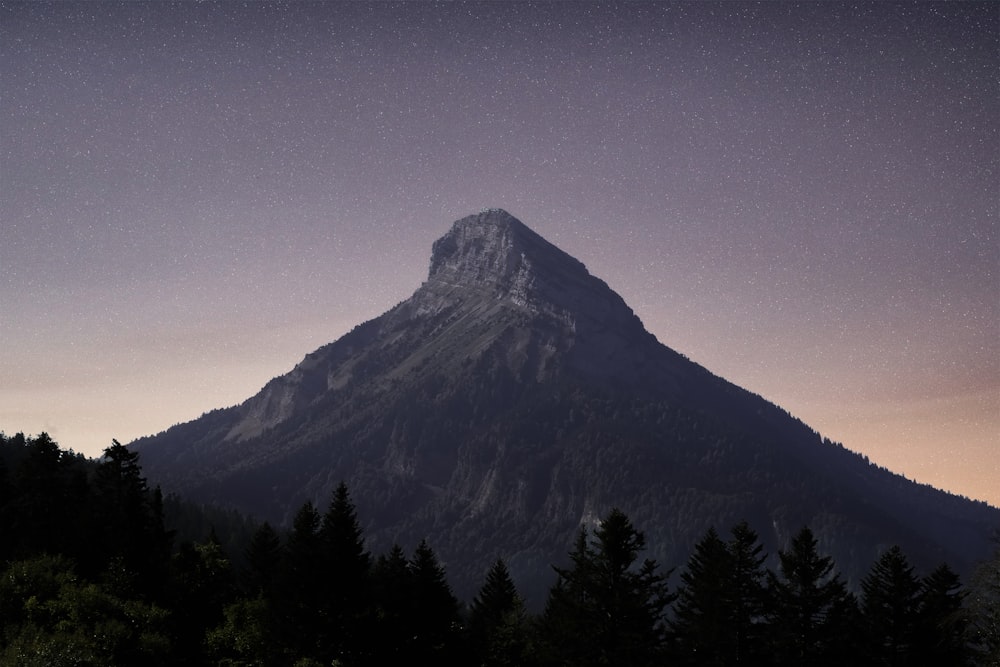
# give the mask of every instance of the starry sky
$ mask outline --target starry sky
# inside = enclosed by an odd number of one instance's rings
[[[576,258],[620,293],[662,343],[783,407],[828,437],[905,476],[1000,506],[1000,239],[998,235],[1000,6],[994,3],[432,2],[0,2],[0,428],[8,434],[48,432],[64,447],[95,456],[115,438],[124,443],[248,398],[311,351],[408,297],[426,277],[431,245],[458,218],[490,206],[504,208]]]

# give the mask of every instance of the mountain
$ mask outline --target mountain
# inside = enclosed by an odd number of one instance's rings
[[[898,543],[920,569],[947,562],[960,573],[989,552],[988,537],[1000,524],[1000,510],[906,480],[829,441],[775,405],[724,380],[660,343],[609,285],[505,211],[492,209],[461,219],[433,245],[428,278],[409,299],[306,356],[290,373],[274,379],[249,400],[133,443],[148,478],[189,498],[229,506],[284,525],[307,498],[323,509],[340,480],[348,484],[373,549],[380,552],[395,543],[411,548],[425,537],[445,562],[457,593],[468,599],[497,555],[503,555],[530,603],[538,607],[553,578],[551,564],[562,564],[580,525],[590,525],[616,505],[646,532],[652,556],[666,567],[683,566],[693,544],[712,525],[722,532],[746,518],[773,555],[804,525],[809,525],[848,580],[857,583],[883,548]]]

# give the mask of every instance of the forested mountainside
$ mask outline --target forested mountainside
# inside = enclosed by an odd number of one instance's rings
[[[761,665],[994,665],[1000,656],[996,617],[1000,604],[1000,548],[965,582],[946,564],[919,571],[897,545],[886,549],[869,567],[857,595],[848,590],[834,559],[822,552],[812,531],[804,526],[778,554],[774,569],[755,529],[741,520],[724,535],[710,529],[698,540],[675,575],[648,554],[650,545],[640,525],[616,507],[601,516],[592,530],[581,528],[570,549],[553,564],[554,579],[541,610],[529,610],[501,555],[480,574],[476,594],[464,601],[454,595],[446,565],[427,540],[408,551],[397,545],[379,553],[372,551],[347,485],[338,484],[323,507],[303,502],[287,532],[256,523],[239,554],[228,553],[213,528],[198,539],[178,540],[158,489],[148,489],[137,454],[114,442],[98,462],[60,449],[45,433],[35,438],[0,435],[0,638],[0,664],[9,665],[382,665],[404,659],[443,665],[575,665],[738,664]],[[230,515],[224,525],[241,525]]]
[[[773,555],[807,524],[855,590],[871,562],[891,544],[900,544],[922,569],[947,561],[963,574],[990,551],[989,536],[1000,524],[1000,510],[904,479],[827,440],[777,406],[717,376],[656,340],[620,296],[576,261],[504,211],[490,210],[459,220],[432,248],[428,278],[409,299],[313,353],[246,401],[133,443],[152,481],[192,499],[233,508],[287,528],[304,500],[321,504],[342,480],[365,507],[364,527],[376,549],[430,540],[448,564],[459,593],[471,595],[483,570],[503,551],[515,581],[538,604],[553,579],[550,565],[570,548],[580,527],[591,527],[610,507],[619,507],[643,526],[658,561],[678,564],[706,530],[749,520]]]

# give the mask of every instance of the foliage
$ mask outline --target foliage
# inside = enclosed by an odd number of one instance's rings
[[[17,561],[8,565],[0,582],[0,607],[4,612],[0,665],[163,664],[164,655],[169,654],[170,640],[166,630],[167,610],[140,600],[120,597],[103,585],[78,579],[71,561],[63,556],[40,555],[32,559]]]
[[[808,664],[818,666],[844,664],[852,642],[853,621],[857,613],[856,602],[834,569],[833,558],[819,555],[817,542],[809,527],[803,527],[793,540],[788,550],[779,552],[780,567],[778,573],[768,573],[769,587],[773,599],[770,609],[770,621],[775,658],[780,665]]]
[[[681,577],[681,585],[671,626],[675,657],[681,663],[705,665],[754,664],[762,660],[765,633],[764,628],[768,601],[765,591],[766,574],[763,565],[765,559],[756,534],[742,521],[732,529],[732,538],[728,544],[711,528],[696,546]]]
[[[965,595],[962,591],[960,579],[947,564],[942,564],[921,580],[917,613],[917,634],[915,644],[915,654],[923,665],[949,665],[959,667],[970,663],[971,655],[967,643],[967,621],[962,608]]]
[[[486,667],[515,667],[527,663],[529,654],[527,615],[523,601],[511,577],[506,564],[502,558],[498,558],[488,572],[483,586],[471,603],[468,622],[471,644],[476,655],[476,664]]]
[[[569,663],[580,665],[623,664],[636,665],[656,664],[662,656],[665,643],[664,611],[670,599],[664,577],[655,561],[648,559],[636,566],[638,554],[645,549],[645,539],[622,511],[613,508],[596,529],[592,540],[586,529],[582,529],[570,557],[572,564],[570,568],[556,568],[559,578],[550,595],[543,620],[548,659],[557,664]]]
[[[446,569],[426,539],[409,554],[398,544],[373,557],[346,484],[337,485],[324,512],[304,501],[287,532],[216,514],[208,521],[146,486],[137,454],[114,441],[99,462],[61,450],[49,437],[0,436],[0,665],[186,664],[191,665],[374,665],[413,661],[444,665],[552,665],[751,664],[998,665],[997,612],[1000,595],[1000,554],[982,564],[966,589],[946,564],[920,578],[898,546],[884,551],[862,583],[860,603],[847,590],[831,556],[819,554],[819,541],[804,527],[777,556],[778,571],[767,570],[767,555],[747,522],[736,523],[727,542],[713,530],[707,531],[689,556],[674,594],[655,559],[645,558],[646,537],[623,511],[614,508],[592,529],[580,528],[565,565],[556,568],[544,614],[530,615],[504,558],[496,558],[465,611],[450,586]],[[176,530],[167,517],[179,517],[193,525],[211,526],[217,518],[228,535],[246,534],[245,545],[235,554],[214,532],[173,545]]]
[[[916,655],[914,647],[917,636],[917,610],[919,599],[920,583],[906,557],[897,546],[893,546],[880,557],[862,584],[861,606],[867,632],[866,652],[874,665],[911,665]]]
[[[972,576],[968,590],[968,594],[964,601],[964,614],[968,621],[967,635],[970,639],[976,665],[995,667],[1000,664],[1000,535],[996,541],[996,548],[991,558],[979,564]]]

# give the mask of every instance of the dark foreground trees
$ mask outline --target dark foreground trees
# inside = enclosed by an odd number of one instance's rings
[[[768,572],[769,587],[772,598],[768,621],[771,628],[771,643],[774,661],[780,665],[813,665],[817,667],[845,664],[856,650],[855,630],[858,613],[855,601],[834,569],[832,557],[819,555],[816,539],[809,528],[803,528],[792,541],[788,550],[779,551],[779,573]]]
[[[592,539],[586,529],[581,529],[576,545],[570,555],[571,567],[557,569],[558,579],[551,592],[542,620],[541,651],[553,664],[596,665],[652,665],[663,661],[665,641],[665,610],[671,600],[663,574],[654,560],[647,559],[636,565],[639,554],[645,549],[645,539],[623,512],[614,508],[596,528]]]
[[[685,571],[681,575],[681,585],[671,624],[674,660],[681,664],[704,665],[765,664],[766,614],[769,607],[765,587],[766,578],[763,549],[755,532],[744,522],[733,527],[730,542],[723,542],[714,529],[710,529],[696,546]]]
[[[1000,556],[982,566],[966,590],[947,565],[920,576],[897,547],[886,551],[873,565],[857,597],[849,591],[807,527],[769,562],[756,533],[745,523],[735,525],[725,540],[711,528],[697,544],[671,589],[668,572],[644,556],[645,537],[624,512],[614,509],[596,524],[582,527],[565,563],[554,568],[554,583],[543,614],[529,615],[504,559],[497,557],[467,609],[452,594],[445,569],[428,543],[371,555],[348,487],[339,484],[323,509],[305,501],[287,533],[262,523],[234,559],[213,532],[195,541],[175,541],[165,524],[159,491],[148,489],[135,454],[115,442],[96,463],[62,450],[48,437],[0,438],[0,665],[384,665],[405,662],[477,666],[698,665],[995,665],[1000,651],[996,629],[1000,599]]]
[[[963,620],[968,623],[966,635],[969,639],[976,664],[985,665],[1000,665],[1000,533],[996,537],[996,548],[991,559],[979,565],[973,574],[967,594],[963,601]]]
[[[474,663],[486,667],[513,667],[528,663],[531,652],[527,611],[503,559],[499,557],[488,572],[483,586],[471,603],[468,619],[469,642]]]

